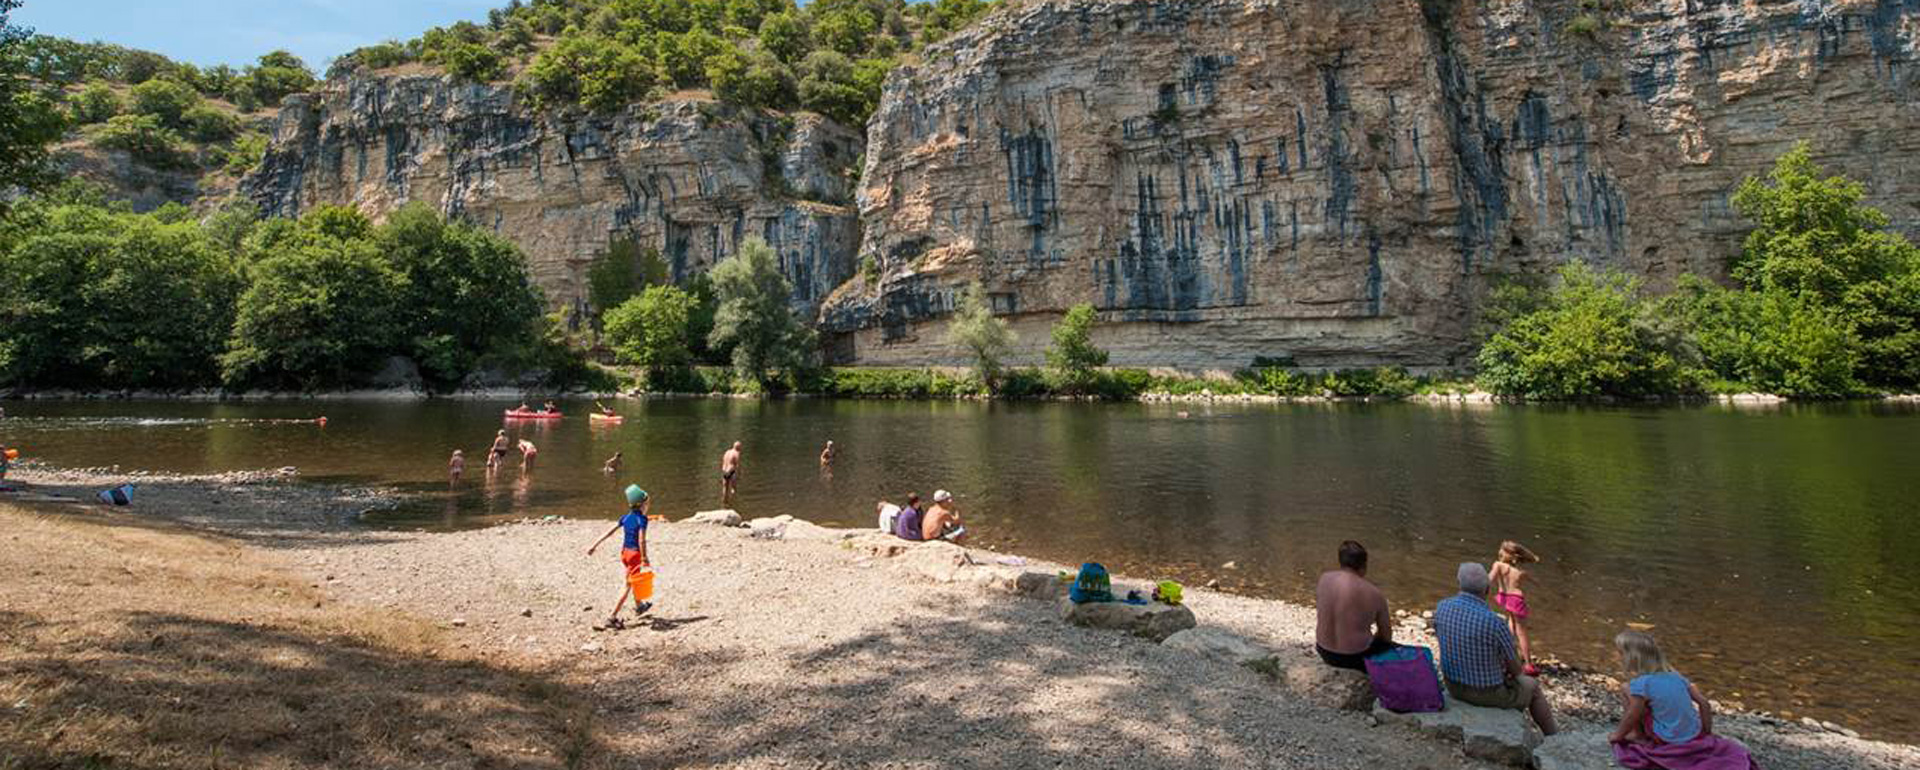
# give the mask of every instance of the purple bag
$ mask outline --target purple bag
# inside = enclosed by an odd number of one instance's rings
[[[1366,658],[1364,662],[1372,686],[1380,705],[1385,709],[1399,713],[1438,712],[1444,708],[1444,699],[1431,651],[1424,647],[1402,645]]]

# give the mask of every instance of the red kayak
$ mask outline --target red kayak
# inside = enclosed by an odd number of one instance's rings
[[[563,417],[562,413],[557,411],[553,412],[525,411],[510,409],[503,412],[506,419],[560,419]]]

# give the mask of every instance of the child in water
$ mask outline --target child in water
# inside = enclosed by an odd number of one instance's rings
[[[600,544],[617,532],[624,532],[621,559],[628,581],[605,624],[609,628],[624,628],[624,623],[618,616],[629,595],[633,595],[635,617],[641,617],[650,609],[651,577],[637,579],[642,573],[650,572],[651,567],[648,555],[646,532],[649,521],[650,498],[639,485],[629,485],[624,492],[630,508],[587,552],[591,557]]]
[[[1663,768],[1671,770],[1747,770],[1757,767],[1745,747],[1735,741],[1712,734],[1713,707],[1696,686],[1670,666],[1652,635],[1629,629],[1618,634],[1614,641],[1629,681],[1624,692],[1625,711],[1621,721],[1609,738],[1616,762],[1622,767],[1644,770]]]
[[[459,449],[454,449],[448,463],[448,470],[451,482],[459,482],[464,472],[464,461],[463,451]]]
[[[1538,670],[1532,663],[1530,644],[1527,626],[1530,610],[1522,583],[1528,579],[1529,574],[1518,566],[1523,563],[1538,562],[1539,558],[1524,546],[1514,541],[1506,541],[1501,544],[1497,560],[1489,571],[1489,579],[1494,592],[1495,603],[1507,614],[1509,627],[1516,640],[1520,657],[1527,675],[1537,675]]]
[[[618,472],[622,465],[623,452],[617,450],[616,453],[606,460],[603,465],[603,473],[608,474],[613,474]]]

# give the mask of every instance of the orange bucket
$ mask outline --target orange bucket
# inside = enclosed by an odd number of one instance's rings
[[[636,603],[646,601],[651,598],[653,591],[654,574],[650,568],[639,572],[627,574],[627,580],[631,589],[633,599]]]

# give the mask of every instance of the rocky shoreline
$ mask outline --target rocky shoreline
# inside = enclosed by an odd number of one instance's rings
[[[28,468],[13,475],[27,490],[0,496],[0,503],[47,504],[88,501],[92,490],[132,481],[140,488],[131,511],[233,536],[268,550],[320,590],[341,600],[409,612],[442,625],[480,656],[564,669],[611,704],[601,711],[615,722],[641,712],[700,738],[698,745],[615,744],[617,752],[658,762],[770,767],[820,756],[826,766],[866,766],[920,755],[934,763],[1051,768],[1050,755],[1151,767],[1204,762],[1291,767],[1483,767],[1457,744],[1384,723],[1371,714],[1328,708],[1324,696],[1287,683],[1289,666],[1312,663],[1313,610],[1296,604],[1189,588],[1187,604],[1213,642],[1185,645],[1064,624],[1054,603],[1024,598],[1021,575],[1062,572],[1067,567],[981,550],[960,561],[943,544],[913,546],[882,536],[768,517],[731,527],[674,507],[652,536],[661,582],[651,625],[617,633],[594,630],[618,588],[618,566],[604,550],[591,559],[583,553],[607,522],[548,519],[452,533],[378,531],[356,525],[359,516],[394,503],[385,489],[304,484],[291,469],[197,476]],[[1720,731],[1748,743],[1766,768],[1920,767],[1920,748],[1862,739],[1845,728],[1737,712],[1722,715]],[[1549,664],[1544,679],[1573,739],[1590,747],[1614,717],[1617,682],[1609,676]],[[963,733],[1017,736],[1002,752],[958,745],[912,746],[909,736],[863,731],[892,702],[945,711]],[[703,721],[763,708],[780,731]],[[1402,612],[1395,638],[1432,645],[1423,617]],[[1128,725],[1180,724],[1173,732],[1135,733]],[[1234,657],[1269,659],[1267,677]],[[1260,656],[1218,655],[1222,644]],[[1145,582],[1116,575],[1116,583],[1144,588]]]

